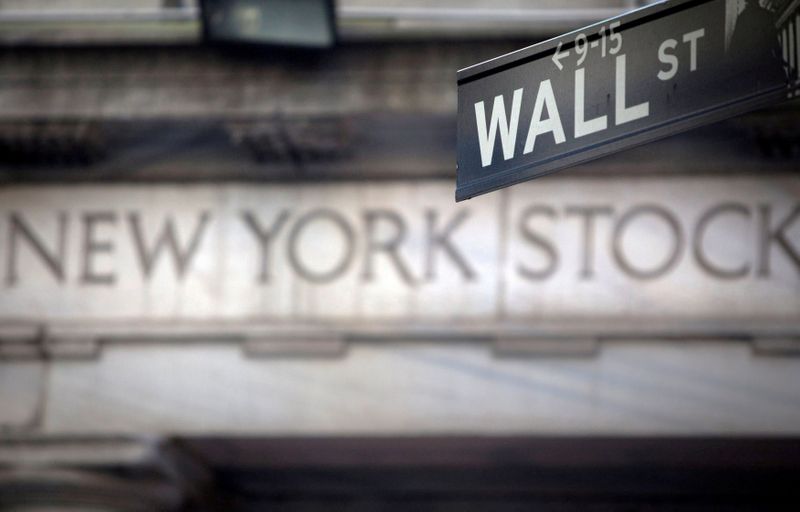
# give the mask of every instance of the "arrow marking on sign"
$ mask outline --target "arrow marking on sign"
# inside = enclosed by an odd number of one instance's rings
[[[562,46],[562,42],[559,42],[557,49],[552,58],[553,61],[559,70],[563,70],[563,66],[560,61],[560,60],[569,56],[569,51],[563,52],[560,51]]]

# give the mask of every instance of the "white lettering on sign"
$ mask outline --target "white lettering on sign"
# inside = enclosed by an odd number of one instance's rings
[[[677,47],[678,43],[675,39],[668,39],[662,43],[659,48],[659,61],[669,66],[669,68],[664,70],[660,70],[657,75],[658,79],[662,81],[666,81],[674,78],[678,71],[679,67],[679,59],[673,54],[668,52],[668,50],[673,50]]]
[[[602,27],[598,33],[591,36],[581,33],[576,36],[573,44],[576,68],[574,72],[573,138],[577,139],[605,131],[612,126],[618,126],[645,119],[650,116],[650,101],[645,101],[632,105],[628,105],[628,59],[624,53],[620,53],[623,43],[621,34],[615,31],[619,28],[619,21],[608,27]],[[475,102],[474,107],[482,167],[489,167],[493,162],[498,135],[504,161],[514,159],[521,114],[530,103],[526,98],[526,88],[517,88],[513,93],[509,113],[504,95],[497,95],[493,100],[492,111],[488,118],[484,101]],[[537,138],[551,132],[555,145],[562,144],[567,141],[560,115],[568,105],[558,106],[551,79],[540,81],[533,103],[522,155],[535,152]],[[591,80],[584,64],[591,50],[599,47],[601,58],[614,55],[613,112],[598,112],[598,105],[592,105],[593,117],[587,110],[587,92],[599,85]],[[679,71],[681,59],[678,53],[682,46],[686,47],[689,72],[695,72],[699,67],[698,44],[705,35],[705,29],[701,28],[681,35],[680,39],[667,39],[658,47],[657,59],[663,66],[657,73],[658,80],[665,81],[674,79]],[[562,49],[563,44],[559,42],[552,59],[558,71],[562,71],[573,52]],[[613,114],[613,124],[609,122],[609,114]],[[610,89],[612,84],[602,84]]]
[[[574,48],[578,57],[577,64],[579,66],[583,64],[589,53],[590,48],[594,49],[600,46],[601,54],[601,58],[605,58],[608,55],[616,55],[621,50],[623,41],[622,35],[616,31],[620,26],[622,22],[616,21],[609,25],[609,27],[602,26],[596,35],[588,36],[583,33],[579,33],[574,40]],[[552,58],[553,62],[560,71],[564,69],[562,61],[570,56],[570,51],[562,51],[563,42],[559,42],[558,46]],[[610,49],[609,44],[607,40],[610,40]]]
[[[563,127],[550,80],[546,80],[541,83],[536,99],[526,142],[523,153],[527,154],[533,151],[535,145],[536,137],[552,131],[556,144],[560,144],[566,141]],[[548,118],[543,121],[542,116],[544,108],[547,108]]]
[[[482,165],[487,166],[492,163],[492,154],[494,150],[496,136],[499,130],[504,159],[508,160],[513,158],[523,89],[514,90],[510,119],[507,120],[504,99],[502,95],[495,96],[490,122],[487,130],[485,108],[483,100],[475,104],[476,119],[478,127],[478,134]]]
[[[662,81],[672,80],[678,72],[680,60],[674,52],[678,48],[679,42],[675,39],[667,39],[659,45],[658,58],[660,63],[667,65],[667,68],[659,70],[657,74],[658,79]],[[682,36],[682,42],[689,45],[689,71],[694,73],[698,68],[698,40],[705,36],[705,29],[699,29],[687,33]]]
[[[574,135],[576,139],[594,133],[607,129],[607,116],[603,115],[586,121],[584,112],[585,106],[585,70],[581,68],[575,71],[575,115],[574,124],[575,122]]]
[[[697,71],[697,40],[705,35],[705,29],[700,29],[695,31],[688,33],[683,36],[683,42],[690,44],[690,71]]]
[[[621,55],[616,58],[615,91],[616,102],[615,119],[616,124],[619,125],[645,118],[649,115],[649,102],[645,102],[631,107],[626,106],[626,55]]]
[[[504,95],[495,96],[488,125],[484,101],[475,103],[475,109],[478,137],[482,166],[486,167],[492,164],[496,140],[499,132],[504,161],[514,158],[520,115],[520,109],[523,108],[524,88],[514,90],[511,106],[510,116],[507,116]],[[552,133],[556,145],[567,141],[551,82],[548,78],[540,83],[534,102],[523,154],[528,154],[534,151],[537,136],[547,133]],[[601,115],[588,119],[585,110],[587,81],[585,68],[577,68],[575,72],[574,123],[574,135],[575,139],[603,131],[608,129],[608,115]],[[645,118],[649,115],[649,102],[645,102],[629,107],[626,102],[626,56],[623,54],[616,57],[615,86],[615,124],[620,125]],[[542,119],[546,108],[547,118]]]

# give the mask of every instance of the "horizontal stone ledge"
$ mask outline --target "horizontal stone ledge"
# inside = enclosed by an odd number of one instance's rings
[[[757,338],[752,341],[753,350],[756,355],[769,356],[800,357],[800,333],[792,337],[777,337]]]
[[[0,444],[0,465],[14,465],[30,467],[46,466],[55,467],[62,465],[80,465],[84,467],[131,465],[146,465],[153,461],[159,446],[159,439],[142,436],[138,437],[126,437],[110,436],[89,438],[74,436],[47,436],[46,435],[4,435]]]
[[[448,320],[427,320],[414,318],[375,320],[346,319],[327,321],[305,317],[294,319],[214,320],[197,320],[138,318],[115,320],[95,320],[75,318],[68,320],[45,319],[29,324],[34,328],[45,328],[48,337],[67,337],[87,334],[119,339],[160,336],[166,338],[196,337],[201,340],[225,338],[235,340],[245,336],[259,335],[278,336],[318,335],[333,332],[350,332],[360,341],[365,337],[387,338],[430,337],[439,339],[464,337],[479,341],[503,332],[513,335],[557,336],[566,334],[607,336],[629,338],[645,334],[670,338],[686,336],[728,338],[744,334],[778,336],[800,333],[800,318],[757,317],[736,319],[708,318],[657,317],[642,315],[637,318],[609,316],[602,318],[587,318],[554,316],[548,319],[517,319],[481,321],[455,317],[457,325]],[[4,336],[5,328],[14,329],[17,324],[0,322],[0,337]]]
[[[529,357],[595,357],[601,349],[599,338],[541,338],[500,336],[493,342],[493,352],[496,356],[512,358]]]
[[[277,339],[266,337],[247,337],[243,343],[243,349],[246,356],[255,358],[290,357],[312,357],[337,358],[347,354],[348,344],[342,335],[332,334],[316,336],[312,335]]]
[[[6,324],[0,323],[0,360],[7,359],[36,359],[41,358],[42,354],[41,342],[42,334],[42,327],[34,323],[17,323],[11,322]]]
[[[590,320],[563,319],[544,322],[463,322],[456,327],[447,322],[337,322],[312,325],[297,323],[178,322],[174,323],[142,322],[52,322],[26,328],[0,325],[0,360],[50,359],[61,360],[90,360],[101,356],[103,346],[125,344],[239,344],[247,357],[344,357],[350,344],[424,343],[475,343],[488,345],[496,357],[592,357],[597,355],[605,342],[630,342],[643,343],[663,341],[750,343],[757,356],[800,356],[800,324],[794,321],[762,320],[727,321],[723,320],[699,321],[675,319],[661,320],[644,319],[622,322],[616,319]]]

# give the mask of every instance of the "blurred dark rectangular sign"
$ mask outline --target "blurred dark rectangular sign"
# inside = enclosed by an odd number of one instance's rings
[[[201,0],[204,36],[206,40],[212,42],[314,48],[327,48],[335,43],[336,36],[334,0]]]
[[[560,169],[750,110],[793,95],[797,85],[797,41],[800,37],[797,1],[768,1],[763,8],[757,0],[676,0],[657,4],[473,66],[458,72],[458,166],[456,200],[462,200],[553,172]]]

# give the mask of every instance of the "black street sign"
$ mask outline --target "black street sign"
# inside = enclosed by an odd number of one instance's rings
[[[800,20],[797,0],[672,0],[656,4],[458,71],[458,161],[456,201],[463,200],[608,154],[748,111],[794,95],[797,86],[798,40],[800,36]]]

